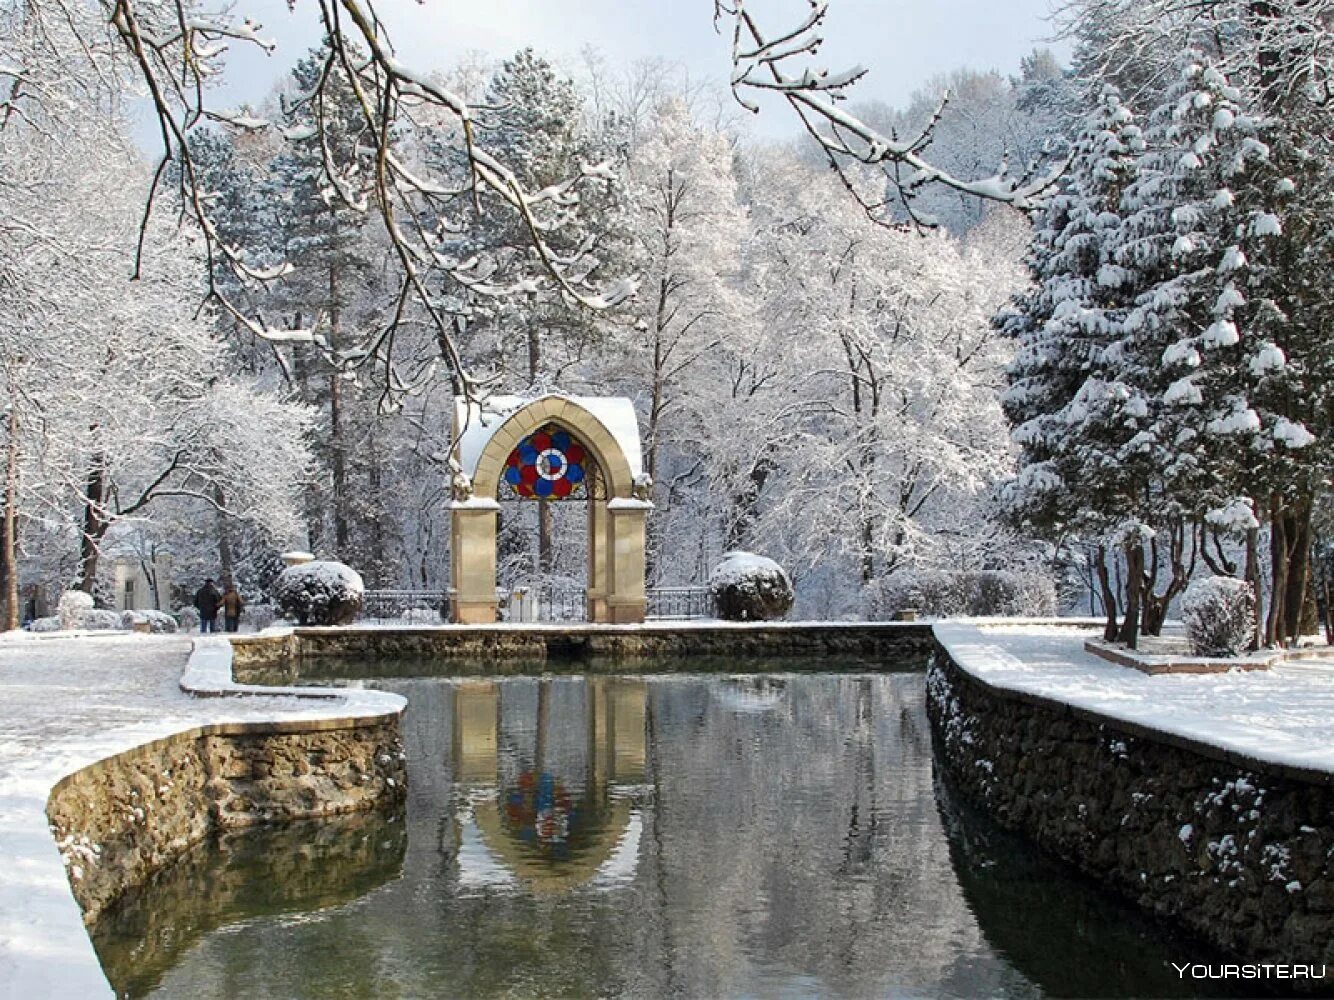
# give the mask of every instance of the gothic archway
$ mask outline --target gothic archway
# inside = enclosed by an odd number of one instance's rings
[[[453,500],[451,507],[451,619],[457,623],[476,624],[496,621],[496,557],[498,492],[504,480],[522,496],[545,497],[564,488],[577,488],[576,474],[582,482],[598,476],[605,487],[598,497],[589,496],[587,606],[589,619],[595,622],[639,622],[644,619],[645,523],[650,504],[637,423],[630,400],[619,397],[576,397],[552,394],[536,398],[493,397],[483,404],[456,398],[453,431]]]

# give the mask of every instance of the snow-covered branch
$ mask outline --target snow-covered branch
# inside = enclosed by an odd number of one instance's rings
[[[900,223],[907,219],[919,225],[935,225],[935,219],[915,208],[913,197],[927,186],[939,186],[981,199],[1006,203],[1024,211],[1038,206],[1059,177],[1060,166],[1040,172],[1038,163],[1027,164],[1017,175],[1004,160],[990,177],[964,178],[931,164],[923,155],[945,104],[920,133],[909,139],[883,133],[840,105],[850,88],[867,73],[861,66],[835,72],[809,64],[822,45],[822,30],[829,13],[829,0],[809,0],[809,13],[795,25],[774,31],[763,25],[748,0],[715,0],[715,24],[732,23],[732,91],[739,105],[758,114],[758,105],[747,95],[754,90],[779,93],[794,110],[806,131],[820,146],[850,193],[874,221]],[[891,205],[868,193],[848,169],[855,162],[881,169],[892,196]]]

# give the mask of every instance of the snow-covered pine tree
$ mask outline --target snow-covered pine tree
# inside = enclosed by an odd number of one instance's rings
[[[1152,518],[1144,520],[1163,536],[1170,573],[1164,592],[1155,593],[1152,574],[1145,573],[1145,629],[1158,631],[1170,600],[1186,586],[1192,567],[1186,560],[1186,525],[1201,524],[1209,530],[1244,532],[1255,529],[1253,486],[1263,453],[1273,449],[1251,400],[1253,383],[1284,363],[1274,339],[1281,318],[1266,287],[1273,275],[1263,262],[1282,225],[1273,210],[1273,180],[1257,120],[1244,110],[1241,93],[1200,51],[1185,54],[1179,80],[1150,119],[1147,152],[1123,203],[1126,218],[1113,253],[1136,297],[1125,319],[1120,354],[1127,380],[1143,389],[1152,410],[1145,441],[1158,456]],[[1159,558],[1159,537],[1150,538],[1150,567]]]
[[[1019,475],[1002,489],[1002,504],[1007,517],[1024,532],[1060,543],[1075,537],[1098,537],[1108,515],[1120,517],[1120,508],[1091,510],[1087,501],[1096,488],[1109,495],[1103,464],[1090,468],[1079,453],[1076,434],[1087,418],[1087,400],[1103,392],[1104,380],[1092,381],[1104,365],[1103,351],[1115,338],[1118,311],[1124,307],[1118,271],[1107,261],[1106,245],[1121,220],[1118,211],[1121,195],[1133,177],[1136,158],[1143,152],[1143,138],[1132,114],[1113,87],[1099,92],[1074,144],[1062,186],[1037,216],[1027,264],[1034,283],[996,317],[996,328],[1017,341],[1016,354],[1008,369],[1003,405],[1019,450]],[[1094,544],[1092,555],[1109,618],[1108,633],[1116,631],[1117,598],[1109,583],[1106,546]]]
[[[309,545],[318,552],[322,547],[339,559],[350,559],[352,500],[349,483],[350,425],[347,381],[335,364],[359,324],[356,312],[368,304],[367,284],[382,256],[367,207],[372,166],[362,110],[338,63],[330,61],[327,45],[313,49],[291,70],[294,95],[283,98],[281,120],[285,146],[268,164],[263,202],[280,206],[275,222],[283,259],[292,270],[274,289],[270,304],[295,327],[311,326],[323,340],[328,353],[305,343],[293,346],[293,375],[304,400],[325,412],[317,430],[317,454],[327,473],[328,493],[313,483],[307,499]],[[330,516],[331,539],[324,541],[326,511]],[[330,76],[323,88],[317,85],[326,72]]]

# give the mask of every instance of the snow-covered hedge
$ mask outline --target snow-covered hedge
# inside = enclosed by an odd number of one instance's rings
[[[271,603],[254,603],[246,606],[242,613],[242,618],[248,622],[255,630],[262,630],[270,626],[280,615],[279,610]]]
[[[439,610],[418,608],[407,608],[402,611],[398,617],[408,624],[430,626],[442,624],[442,618]]]
[[[182,630],[189,631],[197,630],[200,626],[200,616],[198,610],[191,605],[185,605],[178,610],[176,616]]]
[[[142,610],[128,610],[121,613],[120,627],[127,630],[132,630],[137,626],[147,625],[150,632],[157,634],[175,633],[178,629],[176,619],[168,613],[151,609]]]
[[[117,611],[101,609],[92,609],[85,612],[77,618],[77,624],[73,627],[82,630],[119,630],[125,627],[122,623],[122,613]]]
[[[302,625],[334,625],[347,623],[355,619],[362,606],[364,586],[361,576],[350,567],[340,562],[318,560],[286,568],[272,585],[272,597],[284,616]]]
[[[117,630],[130,627],[122,623],[122,612],[94,608],[94,598],[86,592],[73,590],[62,593],[57,606],[57,615],[51,618],[38,619],[28,625],[30,631],[82,630]]]
[[[1248,582],[1228,577],[1209,577],[1192,581],[1181,599],[1181,613],[1195,653],[1206,656],[1237,656],[1248,648],[1255,631],[1255,601],[1253,589]]]
[[[82,591],[75,590],[62,593],[57,605],[57,616],[60,620],[62,629],[75,629],[83,627],[80,622],[83,616],[94,609],[94,598],[89,594]]]
[[[709,585],[718,617],[727,620],[739,621],[754,620],[774,620],[783,617],[791,608],[795,595],[790,579],[781,567],[771,559],[744,551],[734,551],[726,554],[710,576]]]
[[[865,590],[866,616],[872,620],[886,620],[905,610],[912,609],[925,616],[945,618],[963,616],[1009,616],[1046,617],[1056,614],[1057,601],[1055,584],[1051,578],[1041,574],[991,570],[981,571],[952,571],[925,569],[901,569],[881,580],[873,581]]]

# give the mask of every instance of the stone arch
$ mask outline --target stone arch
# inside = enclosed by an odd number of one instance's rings
[[[486,443],[471,477],[475,496],[495,498],[507,457],[523,438],[545,423],[554,423],[567,429],[591,449],[606,479],[609,497],[632,497],[634,487],[634,475],[624,450],[604,423],[584,406],[569,397],[547,396],[530,402],[508,416]]]
[[[606,497],[589,498],[587,610],[589,619],[596,622],[642,622],[645,611],[645,521],[652,504],[643,496],[642,451],[632,405],[627,398],[575,397],[553,394],[530,400],[504,396],[492,402],[489,410],[465,399],[456,399],[454,422],[455,499],[451,506],[451,620],[467,624],[494,622],[497,616],[496,571],[496,536],[500,479],[511,451],[527,436],[548,423],[565,429],[591,452],[606,487]]]

